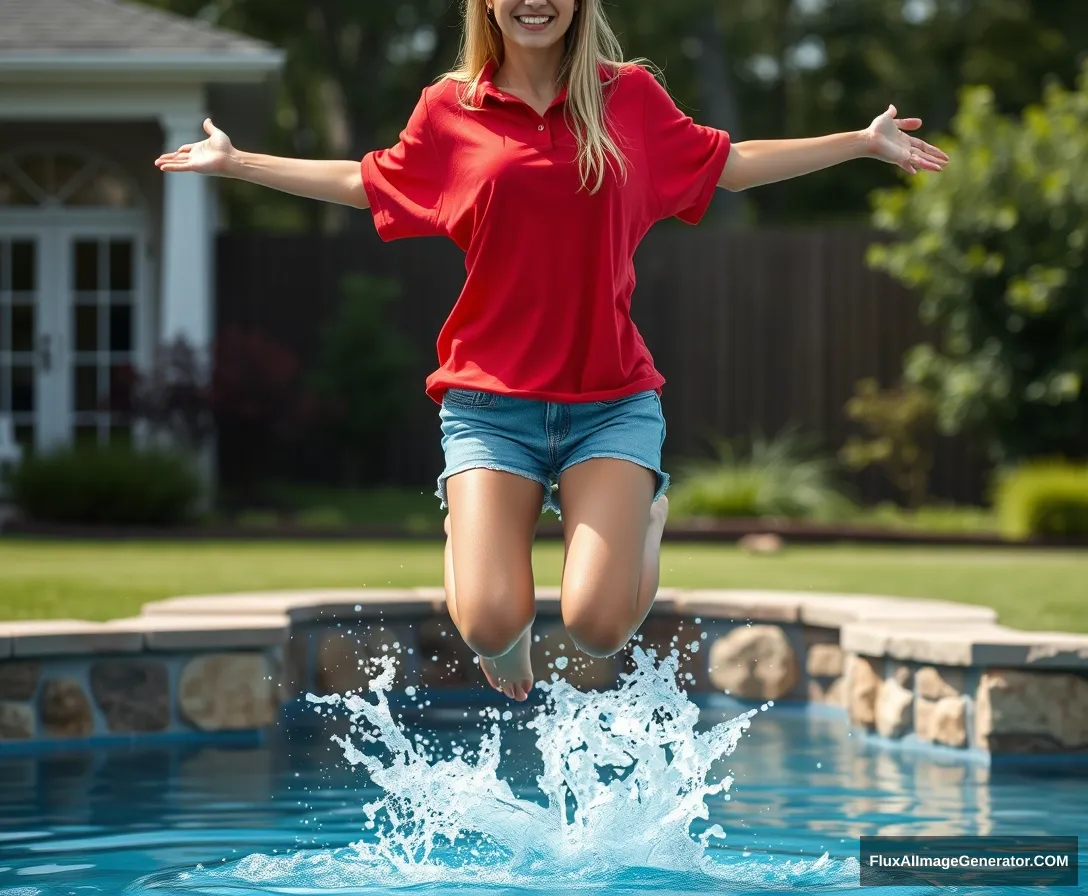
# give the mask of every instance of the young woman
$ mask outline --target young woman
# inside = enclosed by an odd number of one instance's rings
[[[661,453],[666,430],[658,395],[664,382],[629,315],[635,247],[655,222],[675,216],[693,225],[703,217],[716,188],[739,190],[791,178],[857,158],[876,158],[913,172],[941,170],[948,156],[908,133],[921,125],[889,109],[864,130],[808,139],[742,142],[732,146],[728,133],[697,124],[680,111],[646,67],[624,61],[600,0],[465,0],[463,48],[457,68],[424,91],[397,144],[356,162],[284,159],[239,151],[210,120],[203,124],[209,138],[160,157],[156,163],[163,172],[198,172],[241,179],[305,197],[371,210],[381,239],[444,235],[465,250],[467,277],[463,291],[438,337],[439,368],[427,380],[427,394],[438,403],[445,463],[436,494],[447,508],[445,582],[449,614],[493,686],[512,699],[525,700],[533,684],[529,645],[536,604],[530,551],[542,507],[561,512],[565,535],[561,614],[572,641],[589,656],[607,656],[619,651],[644,621],[658,589],[660,542],[668,513]]]

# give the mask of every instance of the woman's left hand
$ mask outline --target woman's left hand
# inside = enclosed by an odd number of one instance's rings
[[[876,118],[864,133],[869,153],[874,157],[898,166],[914,175],[920,170],[941,171],[949,160],[948,156],[941,150],[905,132],[917,130],[923,124],[920,118],[899,119],[894,105]]]

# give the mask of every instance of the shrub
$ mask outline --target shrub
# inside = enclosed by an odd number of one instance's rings
[[[912,177],[907,187],[874,193],[875,225],[896,235],[892,244],[872,246],[870,263],[919,295],[921,320],[939,336],[932,345],[921,344],[906,356],[906,379],[934,391],[941,431],[948,436],[970,431],[986,436],[992,459],[1004,466],[1044,456],[1088,457],[1088,350],[1088,120],[1088,65],[1074,91],[1050,84],[1043,100],[1013,119],[998,114],[992,90],[980,87],[964,91],[951,139],[940,138],[954,161],[937,177]]]
[[[397,281],[360,275],[348,275],[342,283],[343,299],[335,315],[323,329],[318,355],[308,381],[325,412],[325,423],[339,450],[343,477],[349,487],[358,485],[375,444],[393,424],[401,418],[410,396],[407,374],[415,365],[415,355],[409,342],[390,321],[389,309],[401,298],[401,287]]]
[[[196,456],[208,443],[214,432],[212,398],[208,365],[199,352],[182,336],[156,348],[154,359],[149,369],[139,370],[131,366],[121,369],[121,402],[111,406],[111,410],[129,416],[132,420],[144,423],[154,440],[164,439]]]
[[[846,405],[846,416],[865,430],[867,437],[853,436],[847,440],[840,453],[843,463],[853,470],[860,471],[872,465],[881,465],[892,484],[906,494],[912,508],[921,507],[928,495],[930,474],[933,464],[933,438],[935,434],[936,412],[934,399],[927,390],[906,383],[883,391],[874,379],[865,379],[857,384],[855,394]]]
[[[242,529],[271,530],[280,526],[282,522],[280,515],[276,511],[263,509],[252,509],[241,511],[235,518],[235,525]]]
[[[859,524],[884,526],[895,529],[929,533],[991,534],[996,533],[996,520],[992,510],[984,507],[932,504],[910,509],[905,509],[891,502],[884,502],[860,511],[853,520]]]
[[[301,386],[301,364],[295,353],[262,331],[228,327],[218,334],[215,346],[211,399],[216,424],[220,427],[233,427],[249,432],[252,438],[264,441],[290,441],[296,434],[297,429],[309,420],[309,400]]]
[[[819,454],[813,440],[791,429],[769,440],[757,435],[748,443],[738,440],[718,440],[713,460],[687,463],[678,474],[677,483],[670,495],[670,508],[677,516],[732,517],[777,517],[823,519],[841,518],[850,511],[852,504],[838,480],[834,461]]]
[[[330,506],[324,507],[318,507],[307,508],[296,516],[296,523],[304,529],[333,531],[344,528],[350,525],[347,515],[339,508]]]
[[[181,524],[194,518],[197,503],[201,493],[201,480],[189,462],[181,456],[162,450],[139,450],[126,446],[74,446],[35,455],[24,460],[11,477],[12,497],[22,512],[32,519],[51,523],[160,526]]]
[[[1063,460],[1050,461],[1037,461],[1007,472],[1000,476],[995,491],[995,506],[1002,534],[1009,538],[1023,540],[1038,536],[1076,537],[1088,535],[1088,466],[1072,464]]]

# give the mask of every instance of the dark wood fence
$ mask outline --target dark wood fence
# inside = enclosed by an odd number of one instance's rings
[[[632,312],[667,382],[663,399],[669,427],[666,450],[671,460],[705,455],[709,437],[775,433],[792,424],[819,434],[830,452],[839,448],[852,428],[843,411],[858,379],[872,375],[888,385],[900,375],[903,352],[927,338],[913,296],[885,276],[866,268],[865,250],[879,235],[861,230],[764,230],[733,232],[706,225],[697,228],[662,226],[645,240],[636,259],[638,282]],[[402,421],[390,427],[370,479],[430,488],[441,467],[436,406],[422,393],[424,379],[436,363],[435,338],[464,281],[463,255],[444,240],[414,240],[382,244],[370,230],[353,237],[225,235],[218,245],[218,325],[262,331],[297,353],[306,364],[314,355],[321,327],[337,304],[341,277],[350,271],[395,277],[404,285],[404,301],[392,312],[396,324],[416,347],[421,362],[411,375],[418,384]],[[935,498],[962,501],[981,499],[987,470],[966,440],[941,441],[932,483]],[[225,478],[262,447],[237,438],[222,447]],[[317,479],[329,465],[302,447],[285,473]],[[854,478],[864,495],[872,500],[895,495],[876,471]]]

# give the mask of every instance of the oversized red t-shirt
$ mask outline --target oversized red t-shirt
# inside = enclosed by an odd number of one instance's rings
[[[438,403],[448,387],[475,389],[556,402],[600,401],[661,387],[665,383],[629,313],[635,281],[633,257],[640,241],[655,223],[673,216],[694,225],[706,212],[728,157],[731,142],[727,132],[694,123],[646,68],[631,65],[609,76],[602,67],[610,130],[628,165],[624,180],[611,163],[601,189],[593,195],[581,185],[575,136],[564,120],[565,89],[542,117],[526,103],[495,88],[492,63],[481,81],[482,110],[468,111],[457,102],[462,85],[448,80],[426,88],[396,146],[365,155],[361,172],[378,233],[383,241],[416,236],[446,236],[466,252],[466,284],[437,338],[439,368],[427,379],[427,394]]]

